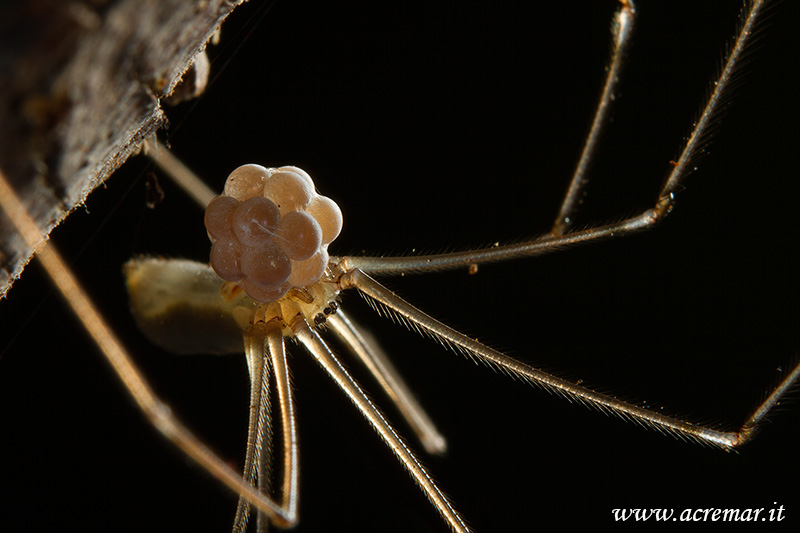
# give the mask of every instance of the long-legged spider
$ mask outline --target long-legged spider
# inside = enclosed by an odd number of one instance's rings
[[[301,163],[312,171],[321,190],[342,204],[346,227],[335,252],[430,250],[484,244],[546,230],[575,160],[601,82],[613,1],[577,13],[574,6],[537,6],[567,13],[503,14],[484,4],[479,12],[439,14],[432,6],[412,14],[347,11],[337,6],[292,17],[281,4],[249,45],[260,58],[241,54],[237,62],[269,65],[270,98],[247,96],[236,65],[229,66],[231,88],[221,79],[171,140],[173,148],[207,176],[220,176],[244,161]],[[747,415],[796,347],[796,244],[791,237],[793,199],[791,118],[798,116],[781,71],[796,63],[789,39],[793,6],[783,4],[765,32],[764,44],[754,52],[731,110],[666,224],[650,232],[516,263],[481,267],[475,277],[463,272],[390,280],[389,284],[426,311],[516,356],[628,397],[645,399],[675,412],[735,425]],[[737,455],[689,445],[581,410],[465,363],[364,313],[362,320],[372,326],[451,444],[447,460],[423,459],[477,531],[514,530],[535,519],[607,520],[616,507],[770,507],[773,501],[791,505],[775,482],[793,476],[795,423],[777,424]],[[5,355],[2,373],[3,462],[24,467],[4,477],[3,524],[81,524],[86,529],[227,528],[232,501],[201,473],[186,468],[144,424],[95,355],[58,303],[50,301],[29,327],[38,357]],[[638,29],[613,115],[578,223],[612,219],[650,203],[708,84],[720,47],[735,25],[735,7],[639,3]],[[302,449],[302,530],[442,530],[442,524],[340,395],[299,352],[293,359]],[[155,215],[131,215],[106,229],[77,267],[130,343],[139,362],[182,417],[228,457],[240,457],[247,393],[241,358],[178,358],[157,352],[132,332],[116,267],[135,251],[176,255],[175,240],[188,239],[182,253],[200,259],[206,252],[205,235],[151,235],[179,210],[188,227],[195,208],[173,193]],[[256,121],[253,114],[262,112],[281,133],[266,139],[263,132],[235,150],[219,147],[227,138],[240,146],[248,136],[230,132]],[[72,220],[66,229],[81,243],[106,206],[93,201],[87,220]],[[38,288],[32,275],[18,287],[13,314],[20,316]],[[487,190],[486,175],[519,178],[515,192]],[[278,31],[298,19],[308,26],[291,28],[294,39]],[[392,203],[374,204],[390,183]],[[141,209],[141,198],[133,198],[122,209]],[[485,217],[477,209],[485,205],[497,209]],[[357,314],[356,297],[344,301]]]

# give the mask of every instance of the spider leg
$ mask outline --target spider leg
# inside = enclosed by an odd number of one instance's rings
[[[256,484],[260,493],[269,495],[271,474],[271,452],[272,433],[270,420],[269,383],[270,367],[274,370],[275,380],[281,417],[281,432],[283,440],[283,475],[280,506],[286,516],[286,523],[279,527],[294,527],[298,521],[299,477],[298,446],[295,411],[288,371],[284,340],[280,328],[269,328],[266,334],[244,335],[245,347],[251,378],[251,411],[248,435],[248,443],[244,474],[245,479],[252,484]],[[233,528],[234,532],[246,532],[251,503],[241,494]],[[257,518],[257,532],[266,531],[271,517],[259,510]]]
[[[750,6],[743,20],[732,48],[702,112],[686,142],[677,161],[673,162],[670,174],[659,192],[655,205],[642,213],[622,221],[560,235],[561,224],[557,221],[551,233],[520,243],[494,246],[478,250],[417,256],[389,257],[350,256],[339,258],[345,270],[357,269],[363,272],[385,275],[448,270],[545,254],[570,245],[594,241],[603,238],[618,237],[649,228],[665,218],[674,207],[676,194],[680,190],[682,181],[691,170],[692,161],[700,153],[710,125],[718,112],[723,95],[731,83],[735,69],[752,34],[757,21],[765,5],[765,0],[756,0]],[[571,189],[581,189],[585,170],[579,165],[578,170],[562,207],[568,214],[572,212],[578,192]],[[602,123],[605,112],[603,98],[597,111]],[[592,133],[587,141],[588,149],[587,163],[592,151]],[[625,13],[626,5],[620,13]]]
[[[612,413],[620,417],[657,430],[729,450],[737,447],[749,440],[766,414],[800,378],[800,363],[791,371],[738,431],[721,431],[649,409],[585,387],[553,375],[505,355],[447,326],[413,306],[358,269],[343,274],[340,282],[343,288],[355,287],[370,301],[389,311],[392,316],[411,328],[415,329],[472,358],[554,393],[604,412]]]
[[[381,414],[319,336],[305,321],[301,320],[292,327],[296,337],[343,391],[355,406],[364,416],[403,465],[430,501],[455,533],[468,533],[469,529],[463,519],[453,507],[448,499],[438,487],[410,449]]]
[[[282,500],[281,505],[291,519],[288,525],[276,524],[280,527],[293,527],[297,522],[298,486],[299,471],[297,433],[295,414],[288,369],[284,339],[280,328],[274,328],[267,331],[266,339],[256,338],[256,342],[261,341],[264,349],[270,359],[270,363],[275,370],[276,384],[281,415],[282,433],[284,443],[283,466]]]
[[[578,205],[585,194],[584,188],[588,182],[587,174],[592,158],[595,153],[603,128],[608,122],[610,108],[613,101],[624,57],[631,39],[634,23],[635,7],[632,1],[626,0],[620,0],[622,5],[619,10],[614,16],[612,27],[613,41],[610,64],[607,68],[607,73],[600,99],[598,103],[589,133],[586,138],[581,154],[551,231],[552,236],[562,235],[567,232],[573,223],[573,215]]]
[[[102,317],[55,248],[42,240],[42,233],[25,209],[19,198],[10,186],[4,173],[0,170],[0,205],[26,242],[35,252],[54,284],[99,348],[150,423],[175,445],[204,468],[210,474],[235,492],[244,496],[260,510],[267,514],[277,526],[288,527],[294,523],[293,517],[267,496],[260,493],[190,432],[172,413],[169,407],[157,397],[133,362],[130,355]]]
[[[438,431],[433,422],[421,406],[392,363],[390,359],[367,331],[357,325],[339,309],[337,313],[329,316],[327,321],[333,332],[369,370],[392,401],[415,433],[427,452],[433,454],[444,454],[447,448],[445,437]]]
[[[181,161],[154,137],[144,142],[144,154],[148,157],[192,198],[203,210],[217,194]]]
[[[273,432],[271,422],[271,408],[269,387],[271,370],[270,360],[264,356],[263,339],[247,336],[244,339],[246,357],[251,383],[250,410],[245,462],[243,478],[256,487],[264,494],[269,494],[271,481],[272,447]],[[251,509],[250,501],[240,495],[237,507],[232,532],[246,532]],[[262,516],[259,512],[257,530],[262,531]]]

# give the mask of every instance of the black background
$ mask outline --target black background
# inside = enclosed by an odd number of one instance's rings
[[[335,199],[344,211],[346,229],[330,250],[338,255],[450,250],[516,240],[548,230],[578,155],[601,86],[615,2],[549,2],[522,10],[488,3],[379,3],[277,2],[266,14],[260,1],[242,7],[211,51],[214,82],[202,99],[170,111],[169,141],[175,152],[217,189],[240,163],[297,164],[311,173],[320,192]],[[387,279],[386,284],[438,318],[518,358],[608,391],[726,427],[740,424],[798,352],[798,260],[795,215],[797,192],[797,3],[771,6],[716,135],[666,223],[649,232],[508,264],[481,267],[474,277],[462,271]],[[343,306],[377,335],[450,442],[448,457],[422,459],[476,531],[524,531],[555,521],[571,526],[609,524],[613,508],[768,508],[784,504],[787,526],[800,512],[790,484],[797,476],[798,405],[782,406],[755,442],[732,454],[660,435],[563,401],[480,367],[375,315],[356,294],[344,294]],[[34,266],[0,306],[4,341],[0,369],[0,530],[225,531],[232,521],[236,499],[166,443],[147,424],[41,274]],[[119,267],[130,256],[146,253],[206,260],[208,247],[200,211],[163,177],[166,200],[153,210],[145,208],[144,177],[153,168],[142,157],[129,163],[53,236],[158,391],[188,425],[235,466],[243,454],[248,391],[243,357],[179,357],[161,353],[137,333],[128,311]],[[633,45],[608,133],[603,141],[579,225],[618,220],[650,205],[708,89],[737,23],[738,2],[662,2],[641,0]],[[290,347],[301,441],[301,531],[447,531],[446,526],[362,419],[299,347]],[[362,382],[411,441],[410,433],[367,377]]]

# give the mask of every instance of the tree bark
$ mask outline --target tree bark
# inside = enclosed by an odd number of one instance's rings
[[[242,0],[207,0],[192,2],[181,0],[85,0],[81,2],[63,2],[59,0],[21,0],[0,8],[0,166],[43,231],[43,238],[85,200],[89,193],[104,181],[166,121],[160,107],[161,99],[172,93],[184,74],[224,19]],[[5,217],[0,217],[0,297],[4,296],[33,255]]]

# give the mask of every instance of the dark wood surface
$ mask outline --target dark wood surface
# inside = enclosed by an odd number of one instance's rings
[[[172,91],[189,64],[238,1],[215,0],[202,3],[177,1],[149,2],[122,0],[106,2],[68,2],[36,0],[4,3],[0,10],[0,166],[46,235],[140,147],[142,140],[162,126],[166,120],[158,100]],[[5,219],[0,216],[0,296],[4,295],[30,258],[30,252]]]

